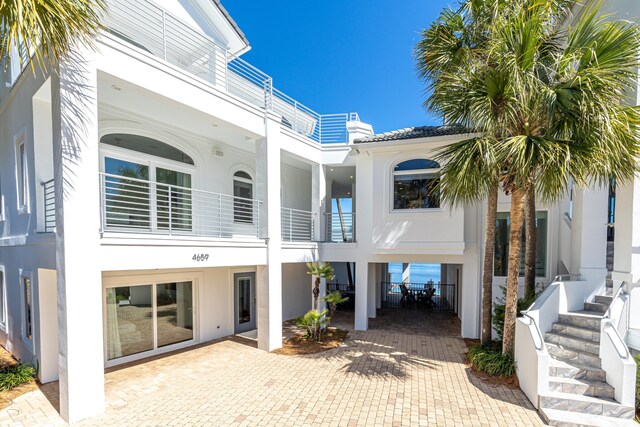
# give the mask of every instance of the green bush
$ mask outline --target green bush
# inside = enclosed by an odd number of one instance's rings
[[[5,367],[0,370],[0,391],[7,391],[26,383],[35,378],[37,372],[33,366],[25,364],[19,364],[17,365]]]
[[[326,302],[329,306],[329,318],[333,317],[338,305],[345,302],[350,298],[342,296],[339,290],[337,290],[330,293],[321,299],[321,300]]]
[[[493,303],[493,308],[494,312],[492,318],[492,322],[493,326],[496,331],[499,341],[502,341],[503,336],[505,309],[506,291],[506,286],[501,286],[502,294],[503,294],[498,303]],[[539,292],[528,298],[519,298],[517,304],[517,317],[521,316],[520,312],[530,307],[540,294]]]
[[[474,346],[470,348],[467,357],[468,362],[479,371],[484,372],[491,375],[507,377],[512,376],[515,372],[516,365],[513,356],[509,355],[503,356],[501,349],[501,343],[497,341]]]
[[[321,341],[326,333],[326,329],[330,321],[328,314],[328,310],[326,308],[321,312],[314,310],[310,310],[304,315],[296,319],[296,325],[306,331],[305,337],[312,340]]]

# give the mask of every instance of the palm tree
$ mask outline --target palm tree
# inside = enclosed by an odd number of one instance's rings
[[[94,37],[101,27],[100,17],[106,8],[105,0],[2,0],[0,4],[0,58],[11,57],[12,47],[21,48],[25,51],[33,53],[36,61],[41,66],[45,66],[45,59],[51,62],[56,62],[67,54],[74,44],[92,45]],[[22,55],[18,55],[20,63],[25,59]]]
[[[585,11],[578,20],[576,26],[566,29],[561,25],[570,18],[569,2],[557,0],[513,0],[500,8],[486,28],[486,43],[468,60],[453,72],[443,72],[433,84],[432,106],[446,121],[470,124],[496,141],[492,146],[500,174],[500,186],[511,197],[509,255],[503,346],[503,354],[513,354],[524,200],[528,187],[543,201],[554,201],[566,194],[570,178],[578,185],[605,184],[612,177],[620,181],[628,181],[638,169],[635,159],[640,153],[640,114],[633,108],[624,107],[625,94],[630,89],[637,70],[637,46],[640,39],[636,24],[611,20],[598,14],[597,8]]]
[[[529,183],[525,193],[524,208],[525,234],[525,267],[524,272],[525,298],[529,300],[534,297],[536,291],[535,286],[536,266],[535,268],[537,239],[536,230],[536,215],[535,190],[533,183]]]
[[[330,280],[335,277],[333,268],[330,263],[316,262],[307,262],[307,273],[315,278],[313,291],[313,305],[312,309],[318,310],[318,304],[319,300],[320,288],[321,279],[326,279]]]
[[[464,0],[457,10],[445,9],[429,28],[424,31],[415,51],[416,63],[420,77],[429,83],[427,90],[430,94],[425,104],[427,109],[441,114],[448,123],[461,124],[469,128],[476,127],[467,111],[451,108],[456,101],[450,97],[447,85],[443,84],[447,77],[467,68],[469,63],[481,60],[488,43],[489,26],[506,2],[502,0]],[[493,261],[494,255],[496,219],[499,182],[498,170],[493,151],[493,139],[487,136],[483,138],[472,138],[447,147],[436,156],[444,164],[440,184],[441,197],[444,202],[453,206],[478,202],[488,197],[485,230],[482,288],[482,314],[481,343],[491,342],[492,330],[492,315]]]

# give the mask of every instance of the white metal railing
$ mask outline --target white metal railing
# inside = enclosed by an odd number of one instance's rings
[[[600,345],[600,356],[602,363],[602,368],[606,373],[607,382],[614,388],[615,399],[622,404],[630,406],[635,405],[636,385],[636,374],[637,366],[629,351],[625,340],[629,327],[630,305],[630,293],[632,288],[627,283],[622,282],[615,295],[601,323]]]
[[[286,242],[298,242],[311,241],[313,240],[314,232],[315,214],[311,212],[302,210],[287,208],[282,207],[281,213],[282,240]]]
[[[56,231],[56,223],[55,212],[56,208],[55,203],[54,180],[52,179],[45,182],[40,183],[43,187],[43,196],[44,232],[48,233]]]
[[[335,213],[325,213],[325,225],[326,223],[325,232],[326,230],[325,241],[335,243],[348,243],[355,242],[356,213],[342,213],[342,215]]]
[[[359,120],[357,113],[352,113],[321,115],[275,88],[271,77],[242,59],[232,54],[213,39],[190,26],[150,1],[108,0],[109,13],[104,17],[105,25],[110,33],[147,52],[253,105],[276,113],[282,116],[282,125],[319,143],[336,143],[348,141],[347,122]]]
[[[260,201],[178,186],[112,174],[100,173],[101,209],[101,228],[103,232],[136,233],[223,238],[259,238],[260,222]]]

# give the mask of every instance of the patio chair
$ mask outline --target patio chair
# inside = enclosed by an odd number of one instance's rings
[[[400,283],[400,288],[402,295],[400,302],[400,305],[403,306],[410,302],[414,304],[416,303],[415,298],[413,294],[412,294],[404,283],[402,283],[401,285]]]

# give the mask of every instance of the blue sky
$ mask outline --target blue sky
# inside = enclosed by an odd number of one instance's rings
[[[411,51],[419,39],[419,32],[435,19],[440,11],[449,4],[456,4],[451,0],[330,0],[320,1],[280,0],[273,2],[253,0],[223,0],[223,4],[247,36],[253,48],[242,57],[273,77],[275,86],[321,114],[357,111],[362,120],[373,124],[375,132],[380,132],[412,126],[441,124],[440,119],[427,114],[422,106],[424,84],[417,79]]]

